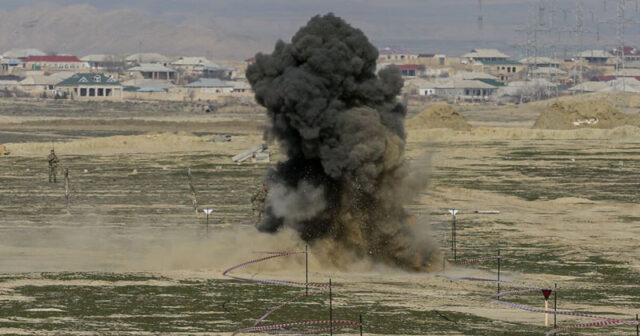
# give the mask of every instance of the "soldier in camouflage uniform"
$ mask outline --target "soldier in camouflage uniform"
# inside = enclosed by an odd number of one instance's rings
[[[53,182],[57,184],[57,167],[59,160],[55,153],[53,148],[47,158],[49,167],[49,183]]]
[[[262,221],[263,216],[265,212],[265,205],[268,192],[268,188],[267,184],[263,184],[263,186],[252,195],[251,200],[252,204],[252,208],[256,226],[260,224]]]

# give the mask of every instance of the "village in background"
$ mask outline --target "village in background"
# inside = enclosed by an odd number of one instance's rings
[[[229,100],[251,104],[254,95],[245,77],[245,69],[255,59],[251,57],[244,61],[210,60],[204,57],[190,56],[173,57],[156,53],[138,53],[127,55],[94,54],[82,56],[47,53],[37,49],[16,49],[5,51],[0,58],[0,96],[10,98],[66,99],[88,101],[128,101],[223,102]],[[623,91],[635,93],[640,92],[640,49],[629,46],[605,50],[585,50],[565,59],[537,56],[516,59],[496,49],[474,49],[464,55],[452,56],[436,53],[414,53],[404,48],[386,47],[379,50],[378,69],[397,65],[405,80],[402,96],[437,101],[445,101],[453,104],[476,103],[496,104],[521,103],[580,93]]]

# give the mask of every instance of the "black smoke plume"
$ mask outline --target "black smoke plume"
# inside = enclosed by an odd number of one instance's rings
[[[406,133],[404,129],[405,107],[395,99],[404,84],[397,67],[388,67],[376,73],[377,50],[362,32],[332,14],[314,17],[294,35],[290,43],[278,41],[271,55],[258,54],[245,73],[254,90],[257,102],[267,108],[271,123],[269,132],[279,143],[288,158],[268,173],[269,194],[266,220],[258,226],[261,231],[274,232],[284,226],[295,228],[303,239],[312,243],[319,239],[327,239],[350,251],[395,265],[410,267],[428,264],[435,248],[417,235],[403,204],[425,185],[427,178],[415,179],[404,157]]]

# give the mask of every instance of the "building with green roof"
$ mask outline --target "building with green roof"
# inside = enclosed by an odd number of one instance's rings
[[[55,85],[58,95],[64,95],[75,100],[100,101],[121,101],[123,98],[123,88],[120,82],[116,79],[105,75],[101,73],[77,73]]]

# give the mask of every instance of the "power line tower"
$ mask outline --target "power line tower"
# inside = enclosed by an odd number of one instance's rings
[[[626,108],[626,99],[624,98],[626,90],[626,81],[624,77],[625,63],[625,36],[624,38],[625,30],[625,20],[626,0],[617,0],[616,21],[616,37],[618,48],[616,66],[617,74],[614,89],[614,107],[618,106],[618,83],[619,85],[618,77],[622,74],[622,85],[623,85],[621,97],[622,97],[623,108]]]
[[[484,40],[484,20],[483,11],[482,0],[478,0],[478,7],[477,26],[478,32],[480,45],[483,46],[485,41]]]
[[[576,46],[575,55],[577,55],[584,50],[584,45],[584,5],[583,0],[576,0],[576,19],[575,30]],[[583,82],[583,73],[584,67],[580,63],[577,70],[574,67],[574,84],[579,84]]]

